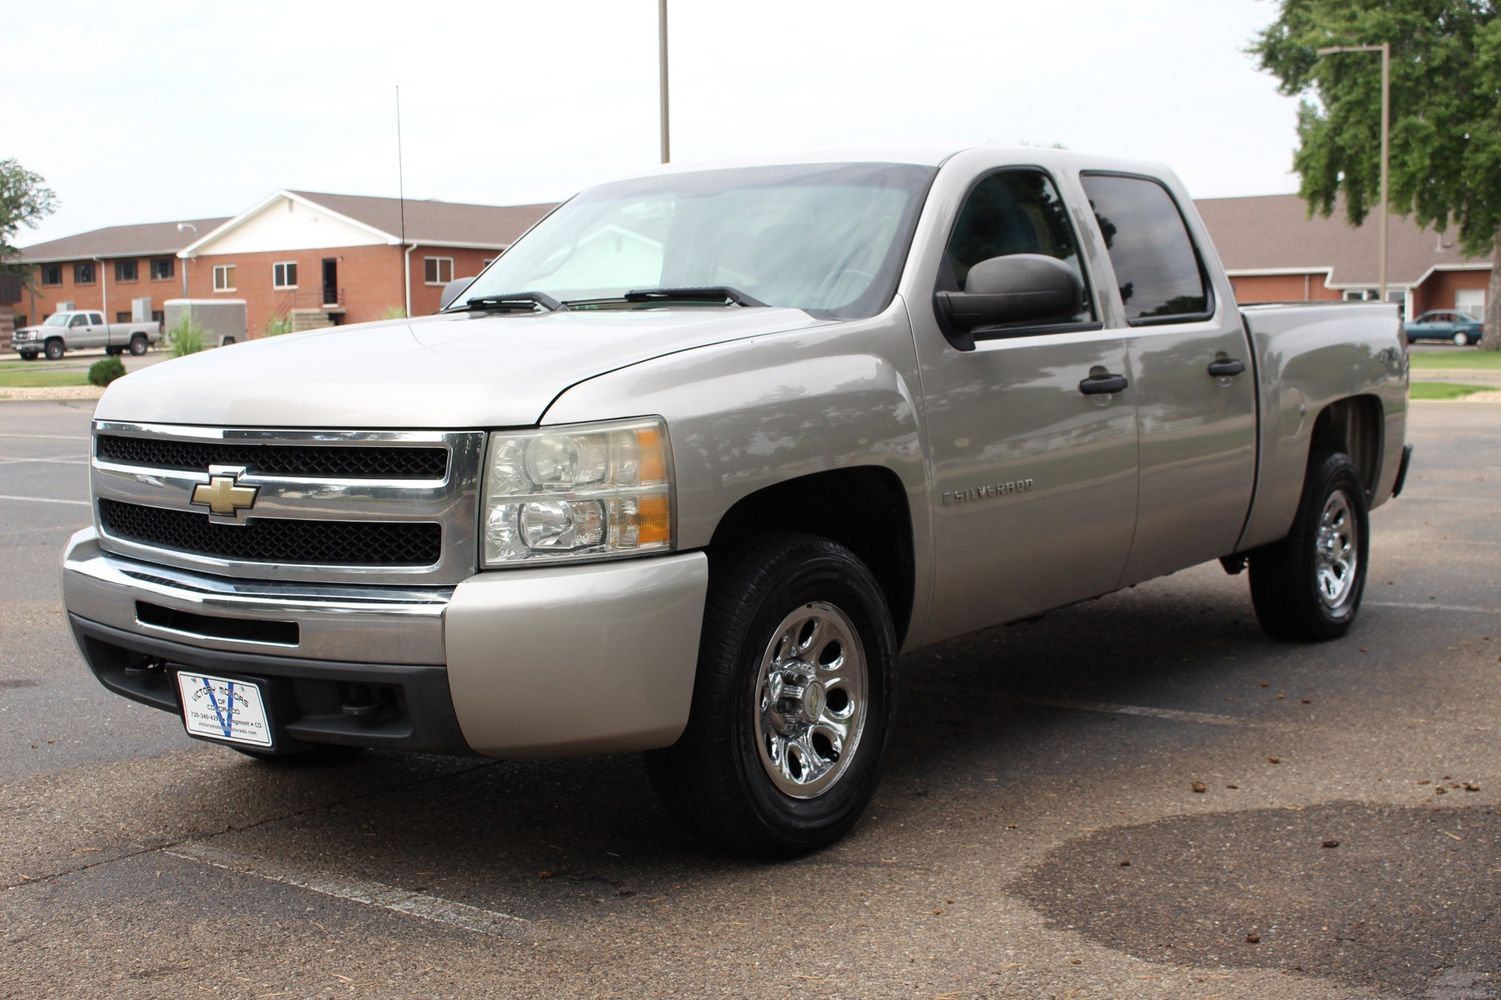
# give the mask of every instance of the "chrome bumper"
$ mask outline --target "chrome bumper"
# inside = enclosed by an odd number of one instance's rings
[[[217,651],[267,654],[285,657],[367,663],[444,664],[443,617],[454,588],[357,587],[229,579],[146,563],[102,552],[93,527],[74,534],[64,556],[63,595],[69,613],[102,625]],[[270,623],[290,627],[261,630],[262,638],[239,637],[255,630],[245,627]]]

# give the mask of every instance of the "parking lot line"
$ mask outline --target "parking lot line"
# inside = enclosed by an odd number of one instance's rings
[[[89,441],[90,437],[86,435],[56,435],[34,434],[5,433],[0,435],[0,439],[58,440],[65,441]]]
[[[23,464],[29,463],[44,464],[89,465],[88,456],[50,457],[18,457],[0,456],[0,465]]]
[[[14,495],[6,495],[0,494],[0,501],[4,500],[30,502],[73,505],[92,506],[91,501],[37,497]]]
[[[1034,704],[1060,709],[1157,718],[1190,723],[1251,728],[1264,728],[1259,724],[1243,718],[1205,713],[1121,704],[1062,700],[1036,700]]]
[[[1488,608],[1440,604],[1432,602],[1401,602],[1367,601],[1366,606],[1399,609],[1434,610],[1451,612],[1493,615],[1501,614],[1501,608]]]
[[[163,853],[181,859],[308,890],[323,895],[430,921],[497,936],[518,939],[528,934],[530,920],[372,881],[325,873],[298,872],[274,861],[245,855],[201,841],[191,841],[163,849]]]

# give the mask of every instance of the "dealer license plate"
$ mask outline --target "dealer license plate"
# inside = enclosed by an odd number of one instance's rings
[[[252,682],[202,675],[180,670],[177,675],[186,729],[190,734],[231,742],[263,747],[272,747],[272,736],[260,687]]]

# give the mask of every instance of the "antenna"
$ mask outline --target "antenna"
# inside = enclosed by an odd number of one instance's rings
[[[410,319],[410,254],[406,247],[404,189],[404,177],[402,149],[400,88],[396,83],[395,88],[396,132],[398,160],[398,183],[400,228],[399,232],[402,249],[402,265],[406,316]]]

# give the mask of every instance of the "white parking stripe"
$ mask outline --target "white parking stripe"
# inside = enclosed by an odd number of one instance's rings
[[[57,504],[91,506],[91,501],[75,500],[0,494],[0,500],[46,503]]]
[[[527,935],[530,922],[525,919],[371,881],[324,873],[298,872],[270,860],[248,856],[198,840],[163,849],[170,856],[313,891],[320,894],[435,922],[493,935],[516,939]]]
[[[0,456],[0,465],[32,463],[48,464],[89,465],[89,460],[87,456],[73,457],[50,457],[46,458],[36,457],[10,457]]]
[[[1501,614],[1501,608],[1488,608],[1439,604],[1432,602],[1400,602],[1366,601],[1365,606],[1400,609],[1434,610],[1463,613],[1469,613],[1493,615]]]
[[[1254,728],[1264,728],[1258,724],[1242,718],[1204,713],[1131,705],[1060,700],[1035,700],[1034,704],[1069,710],[1148,717],[1200,724]]]
[[[65,441],[90,441],[90,436],[29,434],[5,433],[0,433],[0,439],[58,440]]]

